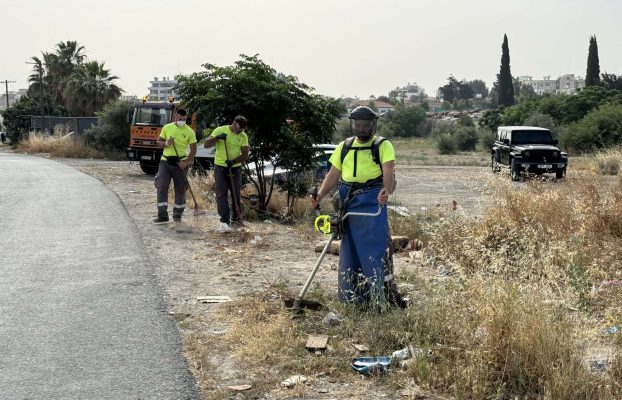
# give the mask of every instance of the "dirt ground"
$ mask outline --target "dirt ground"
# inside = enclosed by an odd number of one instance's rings
[[[118,195],[138,227],[155,267],[155,272],[170,305],[170,311],[178,322],[183,336],[190,334],[183,327],[184,318],[201,315],[207,335],[220,336],[228,327],[215,319],[214,312],[220,305],[199,303],[196,296],[228,296],[235,300],[238,296],[262,290],[275,282],[287,282],[294,292],[299,291],[318,258],[314,246],[323,239],[295,227],[282,225],[270,220],[246,222],[243,232],[220,234],[215,232],[219,217],[212,205],[202,217],[192,217],[193,200],[188,196],[187,209],[182,222],[156,225],[151,222],[156,215],[156,196],[152,177],[144,174],[137,164],[109,161],[60,159],[60,161],[98,179]],[[457,201],[460,212],[477,215],[481,208],[481,189],[490,171],[480,167],[404,167],[397,170],[398,188],[391,201],[413,210],[424,210],[430,207],[449,207],[453,199]],[[212,378],[220,392],[203,391],[206,398],[247,398],[239,394],[228,397],[220,397],[227,386],[245,383],[244,369],[228,354],[216,349],[210,356],[211,363],[218,366]],[[315,391],[312,387],[303,398],[309,399],[388,398],[379,388],[363,383],[356,390],[334,383]],[[332,268],[338,261],[337,256],[327,255],[315,279],[329,294],[336,293],[336,271]],[[396,271],[407,267],[408,256],[397,253],[395,259]],[[273,393],[260,398],[291,398]]]

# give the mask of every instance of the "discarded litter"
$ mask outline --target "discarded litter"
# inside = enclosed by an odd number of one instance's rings
[[[309,335],[307,342],[305,346],[308,350],[313,351],[316,355],[320,355],[326,350],[328,339],[328,335],[324,335],[320,334],[321,335]]]
[[[366,345],[353,343],[352,346],[358,351],[362,353],[369,351],[369,347],[367,346]]]
[[[243,391],[251,389],[253,387],[249,384],[241,384],[243,385],[238,385],[228,386],[228,389],[235,391]]]
[[[309,379],[304,376],[300,375],[294,375],[281,382],[281,385],[285,387],[292,387],[298,384],[306,382]]]
[[[360,357],[356,358],[351,361],[351,365],[353,369],[360,373],[367,374],[381,374],[385,372],[392,361],[392,358],[388,356],[383,356],[381,357]]]
[[[608,334],[615,334],[619,332],[619,328],[615,326],[612,326],[612,327],[601,329],[601,333]]]
[[[330,312],[323,318],[322,323],[327,327],[334,326],[338,326],[342,323],[342,318],[338,315],[332,312]]]
[[[387,208],[397,213],[398,215],[406,217],[410,216],[410,213],[407,207],[403,206],[387,206]]]
[[[233,300],[228,296],[197,296],[196,300],[202,303],[218,303],[229,302]]]

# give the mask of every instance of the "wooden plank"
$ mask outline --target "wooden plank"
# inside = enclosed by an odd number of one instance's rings
[[[218,303],[229,302],[233,300],[228,296],[197,296],[197,301],[204,303]]]
[[[362,353],[365,352],[369,351],[369,348],[366,346],[362,344],[358,344],[354,343],[351,345],[357,350]]]
[[[328,340],[328,335],[309,335],[307,342],[305,347],[309,349],[321,350],[326,349],[327,344]]]

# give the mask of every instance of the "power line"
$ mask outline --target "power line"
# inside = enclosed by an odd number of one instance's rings
[[[11,83],[16,83],[15,81],[3,80],[5,81],[0,81],[5,83],[6,95],[6,104],[7,110],[9,107],[9,101],[8,84]]]

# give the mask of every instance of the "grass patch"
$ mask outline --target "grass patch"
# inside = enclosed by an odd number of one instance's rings
[[[125,154],[117,152],[105,151],[86,144],[86,143],[69,131],[70,130],[66,127],[60,125],[55,127],[52,135],[31,132],[28,137],[17,144],[17,151],[28,153],[42,153],[49,154],[56,157],[90,159],[104,159],[121,160],[126,159]]]
[[[500,177],[491,177],[495,181],[488,189],[495,202],[480,218],[473,220],[456,215],[426,214],[403,218],[391,216],[393,231],[421,238],[426,243],[425,260],[413,263],[398,276],[398,282],[414,304],[408,309],[374,313],[337,303],[333,296],[316,287],[309,296],[321,300],[343,318],[339,326],[326,326],[321,322],[326,312],[307,312],[302,321],[294,321],[281,304],[280,297],[294,295],[278,285],[223,307],[218,318],[231,324],[222,341],[254,382],[250,396],[270,392],[276,399],[305,395],[305,385],[283,394],[278,382],[293,374],[307,375],[311,388],[319,376],[327,376],[338,385],[360,386],[361,377],[349,367],[350,360],[358,354],[351,343],[366,344],[370,349],[370,355],[388,355],[407,346],[418,349],[421,355],[392,367],[389,374],[364,378],[377,390],[394,397],[414,383],[426,391],[456,398],[481,399],[531,398],[552,399],[616,399],[622,397],[621,374],[622,341],[620,333],[606,334],[601,329],[613,326],[622,327],[622,288],[613,282],[622,279],[619,263],[622,256],[622,187],[619,181],[604,186],[597,176],[586,172],[562,182],[550,183],[531,181],[518,186]],[[307,334],[329,334],[329,350],[318,358],[304,349]],[[609,348],[613,354],[604,371],[591,370],[587,361],[596,346]],[[441,267],[454,273],[448,276],[439,276],[434,272]]]

